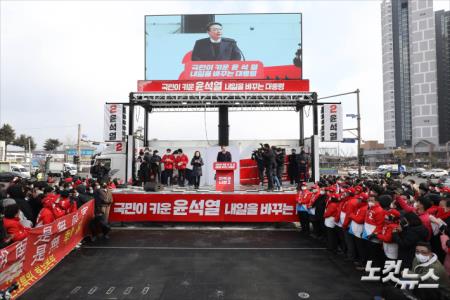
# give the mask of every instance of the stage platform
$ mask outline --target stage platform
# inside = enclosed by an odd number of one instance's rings
[[[170,222],[290,222],[297,221],[296,210],[296,189],[293,185],[284,187],[282,191],[267,191],[257,186],[237,186],[235,192],[220,192],[210,185],[196,190],[191,187],[170,187],[158,192],[146,192],[140,187],[135,187],[113,190],[113,204],[110,209],[109,218],[110,222],[143,222],[147,221]]]
[[[267,191],[267,183],[262,187],[259,185],[235,185],[235,192],[226,192],[216,191],[214,185],[200,186],[200,188],[195,190],[193,186],[187,185],[183,187],[177,186],[165,186],[164,189],[158,192],[145,192],[142,187],[132,186],[122,189],[117,189],[113,192],[118,193],[155,193],[159,194],[163,193],[257,193],[268,194],[291,193],[296,193],[296,185],[287,184],[283,185],[282,191]]]

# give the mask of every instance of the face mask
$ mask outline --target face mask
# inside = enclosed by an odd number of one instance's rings
[[[314,190],[311,191],[314,193],[316,193],[318,191],[314,189]]]
[[[427,256],[419,253],[415,255],[417,259],[420,263],[425,263],[430,260],[431,257],[429,256]]]
[[[93,189],[91,187],[89,190],[89,193],[93,193]]]
[[[371,207],[372,207],[376,204],[373,202],[368,202],[368,206]]]
[[[417,209],[418,205],[418,202],[414,202],[413,206],[415,206],[413,207]]]
[[[306,190],[306,187],[303,187],[300,189],[305,190]]]
[[[321,190],[320,193],[322,195],[326,194],[325,193],[325,191]]]
[[[80,194],[76,193],[75,192],[74,197],[78,197],[79,195]]]
[[[396,207],[393,202],[392,204],[391,202],[390,207],[390,208],[395,209]]]

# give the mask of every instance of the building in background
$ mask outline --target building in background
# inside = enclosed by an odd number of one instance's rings
[[[436,46],[437,68],[437,80],[438,102],[439,136],[439,143],[444,144],[450,141],[450,40],[449,36],[450,30],[450,11],[443,10],[435,12],[436,36]]]
[[[384,127],[385,147],[390,148],[402,147],[427,148],[430,144],[438,146],[438,124],[435,33],[435,24],[432,0],[383,0],[381,4],[383,68]]]

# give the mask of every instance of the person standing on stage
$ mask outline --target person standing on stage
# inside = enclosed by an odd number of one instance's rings
[[[291,153],[288,157],[288,176],[290,180],[290,184],[298,184],[299,180],[299,164],[298,157],[296,153],[296,149],[291,149]]]
[[[230,152],[226,150],[227,149],[223,146],[221,146],[221,151],[218,153],[217,158],[217,162],[230,162],[232,161],[232,157]]]
[[[169,186],[172,185],[173,181],[173,172],[175,160],[175,158],[173,154],[171,154],[171,149],[167,149],[166,152],[167,153],[163,155],[162,160],[161,160],[164,165],[164,175],[167,181],[167,185]]]
[[[308,180],[308,168],[306,155],[303,149],[301,152],[298,158],[299,164],[299,181],[302,182],[307,182]]]
[[[273,190],[273,176],[274,172],[273,171],[273,167],[276,163],[275,160],[275,156],[269,144],[264,144],[264,149],[263,156],[266,173],[266,176],[268,180],[268,189],[269,191]]]
[[[161,158],[158,154],[158,150],[154,150],[153,153],[153,154],[150,159],[151,172],[154,177],[154,180],[159,183],[161,183]]]
[[[276,176],[278,179],[280,185],[279,189],[282,190],[282,176],[284,169],[285,157],[285,153],[284,149],[280,148],[275,148],[276,158]]]
[[[260,183],[261,188],[262,187],[264,182],[264,166],[263,149],[261,148],[259,148],[252,153],[251,159],[255,161],[257,165],[258,170],[258,174]]]
[[[183,187],[185,182],[186,174],[186,167],[189,161],[187,156],[183,153],[182,149],[178,149],[177,152],[178,152],[178,156],[175,158],[175,162],[176,168],[178,171],[178,182],[179,186]]]
[[[192,174],[194,178],[194,188],[197,189],[199,188],[200,182],[200,178],[202,175],[202,166],[204,165],[203,160],[199,151],[195,151],[194,156],[191,161],[191,164],[193,168],[192,173]]]

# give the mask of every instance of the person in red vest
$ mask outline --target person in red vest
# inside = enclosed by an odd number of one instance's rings
[[[186,176],[186,168],[189,161],[187,155],[184,154],[181,148],[176,151],[178,152],[178,156],[175,159],[175,166],[178,171],[179,177],[178,175],[178,180],[179,186],[183,187],[185,182]]]
[[[20,221],[19,216],[19,207],[17,203],[14,203],[4,207],[4,212],[3,225],[8,235],[10,235],[12,242],[21,241],[28,237],[30,228],[23,226]]]
[[[173,171],[174,167],[175,159],[174,155],[171,153],[171,149],[167,149],[161,160],[164,165],[164,176],[166,179],[167,185],[170,186],[172,185],[173,181]]]

